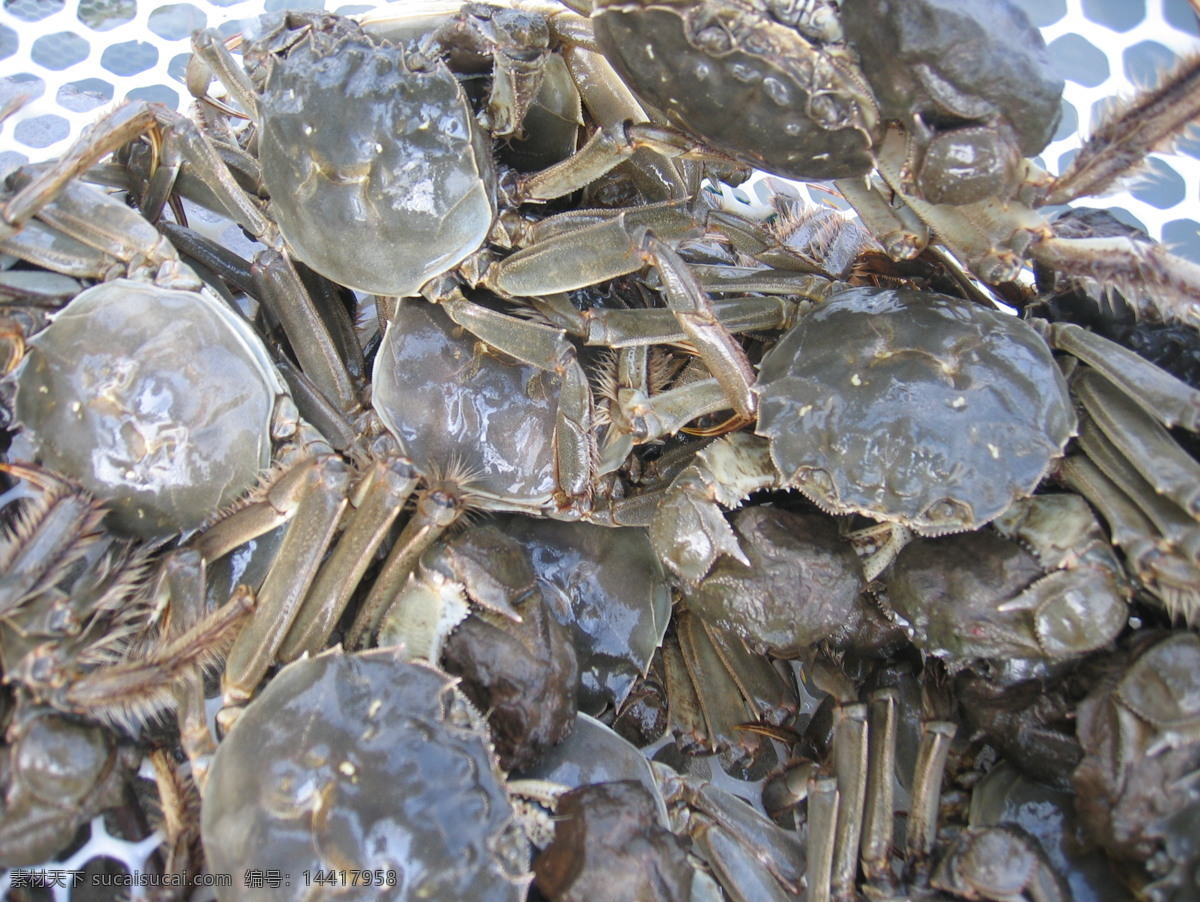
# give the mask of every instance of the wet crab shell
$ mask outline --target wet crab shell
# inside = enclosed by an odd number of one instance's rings
[[[261,101],[260,159],[275,218],[291,250],[313,269],[348,287],[374,294],[411,296],[433,276],[452,268],[482,245],[495,214],[494,179],[490,148],[456,79],[442,62],[416,69],[401,48],[371,39],[346,20],[336,19],[329,33],[314,28],[285,56],[274,58]]]
[[[863,513],[876,519],[902,523],[925,535],[976,529],[1004,512],[1015,499],[1031,493],[1075,430],[1075,418],[1065,382],[1043,340],[1022,321],[949,296],[910,290],[859,288],[843,292],[799,323],[764,357],[756,390],[760,398],[759,434],[769,438],[772,459],[784,479],[831,513]]]
[[[126,534],[157,538],[197,527],[250,489],[270,462],[271,426],[276,400],[287,393],[261,341],[224,303],[206,291],[167,290],[142,282],[116,280],[87,289],[68,304],[47,329],[35,336],[17,377],[14,412],[24,431],[14,450],[76,480],[111,507],[110,524]]]
[[[205,791],[201,829],[210,868],[233,875],[238,898],[437,899],[519,900],[525,897],[529,844],[514,815],[480,715],[465,701],[452,678],[427,665],[401,661],[388,649],[351,656],[336,650],[314,658],[300,659],[282,670],[240,718],[218,749]],[[382,870],[382,881],[352,886],[300,886],[302,872],[329,869]],[[248,894],[242,874],[249,869],[279,870],[295,884]]]
[[[624,81],[643,101],[660,110],[673,125],[749,165],[792,178],[828,179],[862,175],[871,169],[870,149],[878,122],[873,99],[844,46],[806,40],[796,28],[777,19],[765,4],[748,0],[598,0],[592,18],[598,44]]]
[[[375,361],[373,405],[388,430],[397,437],[417,466],[427,471],[444,470],[452,465],[471,475],[471,491],[486,494],[499,509],[533,506],[550,499],[555,487],[553,436],[557,411],[555,378],[528,365],[512,363],[480,350],[470,336],[462,334],[443,310],[422,300],[404,300],[394,310]]]

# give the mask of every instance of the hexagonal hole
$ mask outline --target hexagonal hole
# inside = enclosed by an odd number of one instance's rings
[[[1122,65],[1126,78],[1138,85],[1151,85],[1157,83],[1159,75],[1173,65],[1177,56],[1167,47],[1155,41],[1143,41],[1126,48],[1122,55]]]
[[[1083,0],[1082,5],[1084,14],[1089,21],[1118,32],[1126,32],[1137,26],[1145,17],[1145,3],[1130,2],[1130,0]]]
[[[16,140],[27,147],[41,149],[63,140],[70,135],[70,123],[62,117],[52,114],[48,114],[20,121],[15,127],[13,134]]]
[[[163,85],[154,85],[130,90],[126,96],[127,100],[139,100],[163,104],[175,110],[179,104],[179,93]]]
[[[114,96],[114,86],[98,78],[88,78],[63,85],[57,93],[56,99],[60,106],[73,112],[87,112],[111,102]]]
[[[133,20],[136,14],[136,0],[80,0],[77,16],[80,22],[93,30],[102,32],[114,29]]]
[[[85,39],[71,32],[59,32],[38,38],[31,47],[30,54],[33,61],[47,69],[54,71],[62,71],[86,59],[90,53],[90,45]]]
[[[161,6],[152,12],[148,19],[148,27],[153,33],[166,40],[181,40],[189,38],[196,31],[205,28],[207,24],[207,16],[199,8],[187,3]]]
[[[1040,28],[1044,28],[1059,22],[1067,13],[1067,6],[1065,0],[1015,0],[1015,4],[1025,12],[1034,26]]]
[[[63,9],[65,5],[65,0],[4,0],[3,7],[13,17],[26,22],[38,22]]]
[[[1066,34],[1053,41],[1049,46],[1049,52],[1056,69],[1062,77],[1087,87],[1095,87],[1107,80],[1110,74],[1107,57],[1103,52],[1079,34]]]
[[[157,63],[159,54],[155,46],[147,42],[131,41],[108,46],[101,55],[101,65],[107,70],[118,76],[132,76],[150,69]]]
[[[19,38],[16,31],[4,25],[0,25],[0,60],[6,59],[14,54],[19,47]]]
[[[1180,219],[1166,223],[1163,227],[1161,239],[1171,250],[1175,254],[1186,258],[1200,265],[1200,223],[1191,219]]]
[[[1186,183],[1182,176],[1162,160],[1153,158],[1147,161],[1147,166],[1138,172],[1136,179],[1128,186],[1130,194],[1145,203],[1158,209],[1166,210],[1184,201],[1186,196]]]

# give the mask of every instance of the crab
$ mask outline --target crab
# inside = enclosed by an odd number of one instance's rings
[[[521,544],[530,557],[538,583],[556,617],[571,631],[580,665],[579,708],[595,716],[624,703],[637,677],[646,671],[668,625],[671,601],[670,585],[644,529],[606,526],[513,515],[494,519],[495,526]]]
[[[928,653],[942,658],[952,672],[970,665],[974,659],[992,659],[998,662],[999,679],[1030,678],[1030,670],[1078,657],[1110,644],[1127,624],[1130,591],[1122,569],[1094,515],[1080,496],[1056,493],[1019,500],[987,530],[913,542],[900,551],[887,574],[886,608],[909,628],[914,643]]]
[[[55,316],[53,324],[29,340],[24,363],[15,376],[14,414],[22,430],[16,455],[75,476],[87,490],[109,502],[111,525],[127,534],[156,539],[194,529],[249,491],[271,460],[275,423],[289,401],[287,392],[262,343],[228,306],[206,289],[179,290],[123,279],[103,283],[82,292]]]
[[[1194,623],[1200,604],[1196,589],[1200,566],[1198,554],[1200,503],[1196,490],[1200,467],[1167,430],[1177,427],[1195,433],[1200,427],[1200,392],[1154,364],[1114,342],[1069,323],[1054,323],[1041,327],[1055,345],[1083,361],[1071,378],[1072,393],[1081,401],[1083,412],[1076,449],[1058,467],[1058,477],[1068,486],[1083,495],[1101,513],[1140,585],[1159,601],[1171,617]]]
[[[648,761],[636,748],[594,719],[580,713],[571,738],[551,752],[546,759],[522,777],[561,786],[557,798],[568,798],[567,814],[580,820],[556,826],[554,842],[535,863],[535,870],[562,899],[572,898],[571,887],[599,879],[596,869],[609,871],[627,857],[614,851],[615,836],[622,837],[621,848],[645,858],[649,874],[661,867],[671,875],[668,879],[691,889],[690,898],[720,898],[722,890],[732,899],[787,899],[799,892],[804,880],[805,849],[799,836],[776,825],[745,800],[701,778],[679,773],[662,763]],[[625,825],[614,824],[604,811],[613,798],[625,798],[630,804]],[[694,873],[681,872],[676,856],[680,843],[704,863],[702,868],[689,856]],[[589,842],[579,843],[581,831]],[[673,842],[665,831],[676,834]],[[641,881],[630,880],[630,888]]]
[[[667,707],[667,719],[678,751],[686,756],[715,756],[714,770],[721,769],[739,780],[755,781],[777,764],[776,748],[769,738],[791,722],[800,703],[792,681],[774,668],[770,659],[751,650],[736,634],[713,626],[684,609],[673,617],[673,627],[662,644],[661,657]]]
[[[878,674],[884,687],[862,692],[841,669],[817,657],[809,671],[816,684],[830,692],[832,720],[819,723],[829,748],[821,768],[802,761],[790,765],[784,776],[797,801],[807,799],[808,877],[810,899],[862,899],[942,898],[934,889],[969,899],[1069,899],[1070,893],[1036,838],[1014,824],[990,825],[957,831],[940,829],[948,762],[958,727],[946,717],[951,699],[926,679],[917,687],[887,665]],[[904,844],[893,841],[899,813],[904,821]],[[815,715],[809,732],[819,724]]]
[[[1075,429],[1075,418],[1065,382],[1044,341],[1023,322],[948,296],[905,290],[860,288],[845,290],[800,321],[764,356],[755,390],[762,406],[755,437],[735,434],[706,449],[695,465],[680,473],[656,514],[651,534],[668,567],[686,582],[697,583],[722,553],[741,554],[715,502],[733,505],[759,488],[797,488],[822,508],[834,514],[861,513],[929,536],[977,528],[1003,513],[1016,498],[1032,493]]]
[[[10,717],[5,727],[6,746],[0,747],[0,812],[3,816],[0,832],[0,866],[33,865],[48,860],[71,841],[80,826],[104,809],[117,806],[137,763],[131,746],[99,726],[79,723],[53,710],[25,702]]]
[[[203,671],[217,661],[252,608],[244,592],[235,593],[229,603],[207,616],[196,599],[165,590],[185,557],[176,552],[155,561],[142,543],[125,541],[103,526],[105,508],[80,487],[46,471],[8,463],[3,471],[24,481],[7,496],[24,495],[3,510],[9,523],[0,539],[0,564],[6,573],[0,588],[0,669],[4,674],[5,698],[15,700],[3,770],[5,822],[0,854],[8,864],[35,855],[43,858],[67,845],[83,820],[118,802],[148,744],[145,724],[175,707],[180,730],[180,744],[194,763],[193,774],[199,782],[208,748],[203,706]],[[170,793],[165,792],[162,813],[169,842],[188,833],[171,812]],[[155,771],[161,791],[165,777]]]
[[[1085,755],[1072,776],[1077,808],[1088,835],[1124,865],[1126,880],[1137,886],[1150,877],[1163,883],[1163,898],[1171,898],[1169,886],[1194,886],[1194,860],[1188,861],[1186,832],[1176,836],[1174,829],[1188,830],[1188,818],[1194,820],[1196,775],[1200,766],[1197,671],[1200,643],[1192,632],[1180,631],[1140,636],[1115,659],[1116,673],[1098,684],[1078,708],[1078,733]]]
[[[379,632],[379,645],[398,648],[409,660],[426,660],[461,678],[462,691],[486,716],[498,759],[504,770],[520,769],[533,763],[546,749],[565,738],[574,722],[579,671],[575,650],[566,628],[556,618],[542,592],[523,546],[494,526],[482,524],[429,548],[422,556],[420,565],[385,613]]]
[[[388,649],[349,655],[337,649],[284,667],[218,747],[203,804],[202,827],[209,867],[234,875],[239,899],[248,891],[240,876],[249,869],[273,869],[291,875],[293,886],[261,890],[259,898],[324,898],[336,892],[321,881],[300,885],[303,875],[354,870],[355,886],[337,886],[337,897],[378,898],[381,893],[404,898],[440,897],[523,900],[529,883],[529,841],[517,818],[482,720],[448,676],[431,666],[401,661]]]
[[[1150,314],[1194,322],[1200,268],[1157,248],[1149,251],[1126,240],[1074,240],[1058,237],[1036,208],[1101,193],[1152,150],[1168,145],[1196,116],[1198,57],[1189,57],[1157,86],[1108,118],[1065,173],[1054,179],[1026,158],[1040,152],[1055,131],[1061,88],[1040,35],[1008,0],[983,0],[965,5],[926,0],[917,3],[853,0],[783,6],[736,0],[596,0],[591,17],[598,43],[633,91],[683,131],[763,170],[792,178],[833,179],[889,253],[900,260],[914,256],[934,237],[986,283],[1010,281],[1029,257],[1054,268],[1136,288],[1139,301]],[[706,90],[690,90],[698,79]]]

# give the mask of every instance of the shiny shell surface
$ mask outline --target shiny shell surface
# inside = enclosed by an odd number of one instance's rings
[[[973,529],[997,517],[1017,498],[1031,493],[1075,429],[1075,417],[1064,380],[1045,342],[1021,320],[948,296],[912,290],[859,288],[846,290],[802,320],[764,357],[757,386],[761,410],[758,432],[769,438],[772,458],[785,480],[832,513],[862,513],[880,520],[900,522],[927,536]]]
[[[495,213],[490,152],[456,79],[440,61],[421,71],[410,67],[402,48],[375,41],[343,21],[332,33],[311,30],[288,55],[274,61],[261,101],[262,118],[260,152],[263,176],[281,232],[297,256],[319,273],[364,293],[413,296],[428,279],[453,267],[482,244]]]
[[[784,177],[826,179],[864,174],[871,168],[870,148],[876,123],[873,98],[843,48],[819,46],[767,12],[771,5],[743,0],[706,0],[700,3],[677,0],[600,0],[592,17],[597,40],[609,61],[638,97],[663,113],[671,124],[750,165]]]
[[[431,667],[399,661],[389,649],[357,655],[332,652],[295,662],[281,671],[236,723],[215,754],[202,809],[202,830],[208,862],[213,871],[233,874],[237,894],[221,898],[289,899],[452,899],[517,900],[525,897],[528,845],[516,822],[480,717],[462,698],[450,677]],[[384,885],[303,887],[301,874],[327,868],[383,872]],[[257,868],[290,874],[293,886],[247,891],[243,872]]]
[[[479,350],[478,343],[456,326],[441,309],[422,300],[401,301],[394,312],[377,355],[373,379],[375,408],[386,427],[396,436],[416,465],[426,471],[444,470],[453,463],[472,475],[471,488],[518,507],[521,502],[535,503],[549,498],[555,487],[553,437],[557,412],[557,388],[553,377],[533,367],[509,362]]]
[[[126,533],[147,538],[195,528],[250,489],[271,460],[271,413],[284,388],[261,342],[221,301],[209,293],[161,289],[140,281],[114,280],[83,291],[33,340],[17,380],[15,410],[32,454],[40,463],[79,481],[88,491],[111,504],[110,524]]]

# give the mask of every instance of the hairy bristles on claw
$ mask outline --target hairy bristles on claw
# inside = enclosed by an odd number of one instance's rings
[[[611,424],[612,420],[610,413],[611,406],[617,403],[620,386],[618,378],[619,357],[616,351],[609,349],[602,353],[596,363],[591,379],[593,395],[597,402],[595,408],[595,422],[597,426],[606,426]]]
[[[1062,204],[1087,195],[1099,195],[1111,189],[1119,180],[1133,174],[1143,163],[1148,152],[1168,151],[1200,114],[1200,53],[1193,52],[1182,55],[1177,64],[1159,78],[1156,85],[1110,107],[1064,173],[1054,181],[1044,201],[1049,204]]]
[[[72,709],[87,712],[90,717],[130,730],[176,706],[175,684],[186,673],[195,669],[207,671],[217,667],[227,653],[241,625],[253,608],[253,596],[240,586],[228,603],[205,617],[178,636],[166,638],[144,650],[138,658],[127,658],[120,663],[91,671],[73,682],[65,691],[65,701]]]
[[[1090,294],[1116,289],[1135,306],[1140,317],[1182,322],[1196,327],[1200,322],[1200,266],[1171,254],[1161,245],[1116,237],[1078,240],[1047,238],[1033,246],[1032,251],[1037,262],[1052,267],[1061,274],[1077,279]]]
[[[17,588],[18,597],[8,598],[6,592],[0,608],[9,609],[58,582],[102,534],[103,506],[81,488],[66,481],[55,478],[40,482],[43,491],[24,502],[0,535],[0,572],[6,574],[9,585]]]
[[[845,278],[856,260],[866,250],[882,250],[872,236],[853,218],[832,207],[806,203],[798,198],[782,197],[775,201],[777,214],[767,225],[767,229],[781,245],[791,248],[810,262],[817,268],[835,278]],[[748,260],[753,265],[758,261]]]
[[[145,590],[149,580],[151,561],[147,553],[141,550],[132,553],[122,549],[109,553],[78,581],[72,590],[77,596],[81,593],[95,593],[95,598],[85,603],[93,613],[93,619],[103,630],[103,634],[78,652],[75,662],[78,667],[85,668],[117,664],[138,653],[138,649],[151,641],[158,612],[156,606]],[[82,585],[85,577],[88,584]]]
[[[224,520],[240,510],[265,500],[270,490],[291,468],[287,465],[275,462],[259,475],[256,485],[232,503],[221,509],[207,520],[198,532]]]
[[[445,496],[447,501],[453,499],[455,505],[460,511],[458,519],[484,507],[484,499],[473,490],[473,485],[479,481],[480,473],[465,462],[461,457],[455,456],[443,464],[430,465],[425,482],[425,486],[417,495],[419,504],[421,498],[438,492]]]

